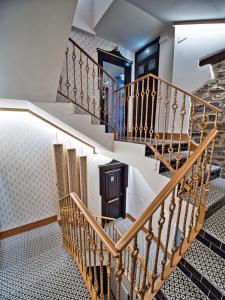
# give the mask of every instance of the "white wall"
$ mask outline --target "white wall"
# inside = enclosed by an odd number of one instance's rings
[[[136,218],[140,217],[147,207],[154,199],[156,195],[154,192],[137,169],[132,167],[129,167],[128,185],[127,194],[127,200],[126,211]]]
[[[55,100],[64,54],[65,48],[70,30],[77,2],[76,0],[0,0],[0,39],[1,43],[0,58],[0,97],[15,99],[27,99],[35,101],[42,101],[46,100],[50,102]]]
[[[184,25],[176,25],[175,28],[174,60],[173,69],[173,83],[186,90],[190,92],[195,91],[201,87],[210,80],[213,79],[213,75],[212,70],[210,65],[206,65],[202,67],[199,67],[199,61],[204,58],[212,54],[225,48],[225,23],[221,24],[206,24]]]
[[[172,81],[173,67],[174,46],[174,28],[171,28],[171,29],[165,32],[164,32],[160,35],[160,39],[159,41],[160,45],[159,64],[159,77],[166,80],[170,82]]]

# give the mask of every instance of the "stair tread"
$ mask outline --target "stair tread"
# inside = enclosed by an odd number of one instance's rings
[[[207,232],[214,237],[220,241],[225,244],[225,206],[224,206],[218,210],[218,211],[205,221],[205,223],[203,227],[203,230]],[[224,193],[223,192],[224,203],[225,201],[225,181],[223,178],[223,186],[221,186],[221,190],[223,189]],[[213,192],[212,191],[212,196],[214,196]],[[221,191],[218,192],[220,194]]]
[[[195,240],[190,248],[186,254],[185,253],[184,259],[195,269],[206,279],[216,288],[222,293],[225,295],[225,260],[223,259],[214,252],[199,241]]]
[[[169,277],[164,283],[160,291],[164,294],[167,299],[176,300],[180,300],[180,299],[184,300],[205,299],[209,299],[181,270],[177,267],[176,267],[170,275]],[[156,295],[156,299],[158,299],[157,297]]]

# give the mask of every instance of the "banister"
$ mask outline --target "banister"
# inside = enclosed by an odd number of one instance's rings
[[[107,75],[115,84],[116,82],[116,81],[109,73],[105,71],[103,67],[96,62],[84,49],[80,46],[71,38],[69,38],[69,41],[76,46],[79,50],[85,54],[85,56],[87,56],[89,60],[93,62],[100,70],[101,68],[101,71]]]
[[[132,82],[125,85],[118,89],[114,90],[114,94],[115,93],[132,85],[136,83],[136,82],[140,82],[145,79],[149,77],[151,77],[164,83],[183,93],[199,102],[204,105],[216,112],[218,113],[222,113],[223,111],[220,109],[209,103],[203,99],[196,96],[175,85],[165,80],[160,78],[160,77],[155,75],[151,73],[148,74],[133,81]]]
[[[69,194],[71,195],[70,196],[73,200],[77,206],[83,214],[83,215],[92,228],[97,234],[99,237],[104,243],[106,247],[113,257],[117,257],[119,254],[115,247],[114,243],[113,242],[106,233],[103,229],[96,221],[87,208],[74,192]]]
[[[122,251],[132,240],[142,228],[153,214],[156,211],[169,195],[187,172],[197,160],[201,155],[210,143],[216,136],[219,131],[215,128],[210,131],[206,137],[199,146],[192,154],[182,167],[175,174],[170,181],[157,196],[153,201],[146,209],[142,215],[138,218],[120,240],[116,243],[115,247],[118,252]]]

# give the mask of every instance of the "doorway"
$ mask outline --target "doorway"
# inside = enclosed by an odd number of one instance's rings
[[[120,52],[118,47],[116,47],[111,51],[107,51],[99,48],[97,49],[98,53],[98,61],[99,65],[103,67],[105,71],[113,77],[117,82],[116,88],[119,88],[131,82],[132,62],[123,56]],[[101,118],[107,125],[109,119],[113,114],[113,106],[108,104],[108,90],[106,87],[104,94],[101,92],[100,100],[101,114]],[[119,115],[124,116],[124,112],[123,114],[122,111],[120,115],[118,110],[116,113],[118,121]],[[123,106],[117,109],[124,110]],[[109,132],[108,126],[106,126],[106,131]],[[103,87],[103,82],[102,85]]]
[[[102,216],[108,217],[115,218],[125,217],[126,209],[126,189],[128,185],[128,166],[113,159],[111,162],[101,166],[99,166],[100,174],[100,194],[102,198]]]
[[[149,44],[144,47],[135,53],[135,79],[138,79],[150,73],[154,74],[154,75],[158,76],[159,68],[159,53],[160,49],[159,38],[157,38]],[[141,95],[142,85],[140,84],[138,88],[139,95],[137,111],[137,126],[140,127],[141,119]],[[150,127],[152,115],[152,108],[151,97],[149,97],[148,101],[148,109],[147,113],[148,117],[148,123],[147,125],[149,129]],[[146,96],[144,95],[142,112],[145,117],[146,114]],[[155,100],[154,107],[154,111],[153,115],[154,117],[153,124],[153,128],[155,123],[156,109],[157,104]],[[152,82],[150,79],[149,84],[150,96],[152,89]],[[147,87],[147,79],[143,81],[144,87],[145,91]],[[156,80],[155,89],[156,93],[155,98],[157,100],[157,82]],[[134,117],[136,113],[134,109]]]

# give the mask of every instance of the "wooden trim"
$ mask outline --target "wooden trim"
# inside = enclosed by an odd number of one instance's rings
[[[24,225],[11,229],[4,231],[0,232],[0,240],[19,234],[24,232],[29,231],[42,226],[47,225],[56,221],[57,221],[57,215],[56,215],[40,220]]]
[[[72,134],[66,130],[65,130],[61,127],[55,124],[43,117],[29,109],[15,108],[8,108],[0,107],[0,111],[24,112],[25,112],[29,113],[43,121],[48,124],[63,132],[68,135],[76,139],[82,143],[93,149],[93,153],[96,154],[96,152],[95,147],[88,143],[84,141],[80,138]]]
[[[213,65],[218,63],[224,60],[225,60],[225,50],[221,50],[223,51],[220,51],[211,55],[210,55],[204,59],[201,60],[199,64],[199,66],[203,66],[209,64]]]
[[[144,212],[128,230],[119,241],[115,245],[117,251],[122,251],[130,242],[134,237],[144,226],[149,219],[150,216],[154,214],[154,213],[165,200],[188,171],[201,155],[206,148],[216,136],[218,133],[218,129],[212,129],[204,140],[199,146],[193,153],[185,163],[176,173],[170,181],[156,197],[152,202],[146,209]]]

